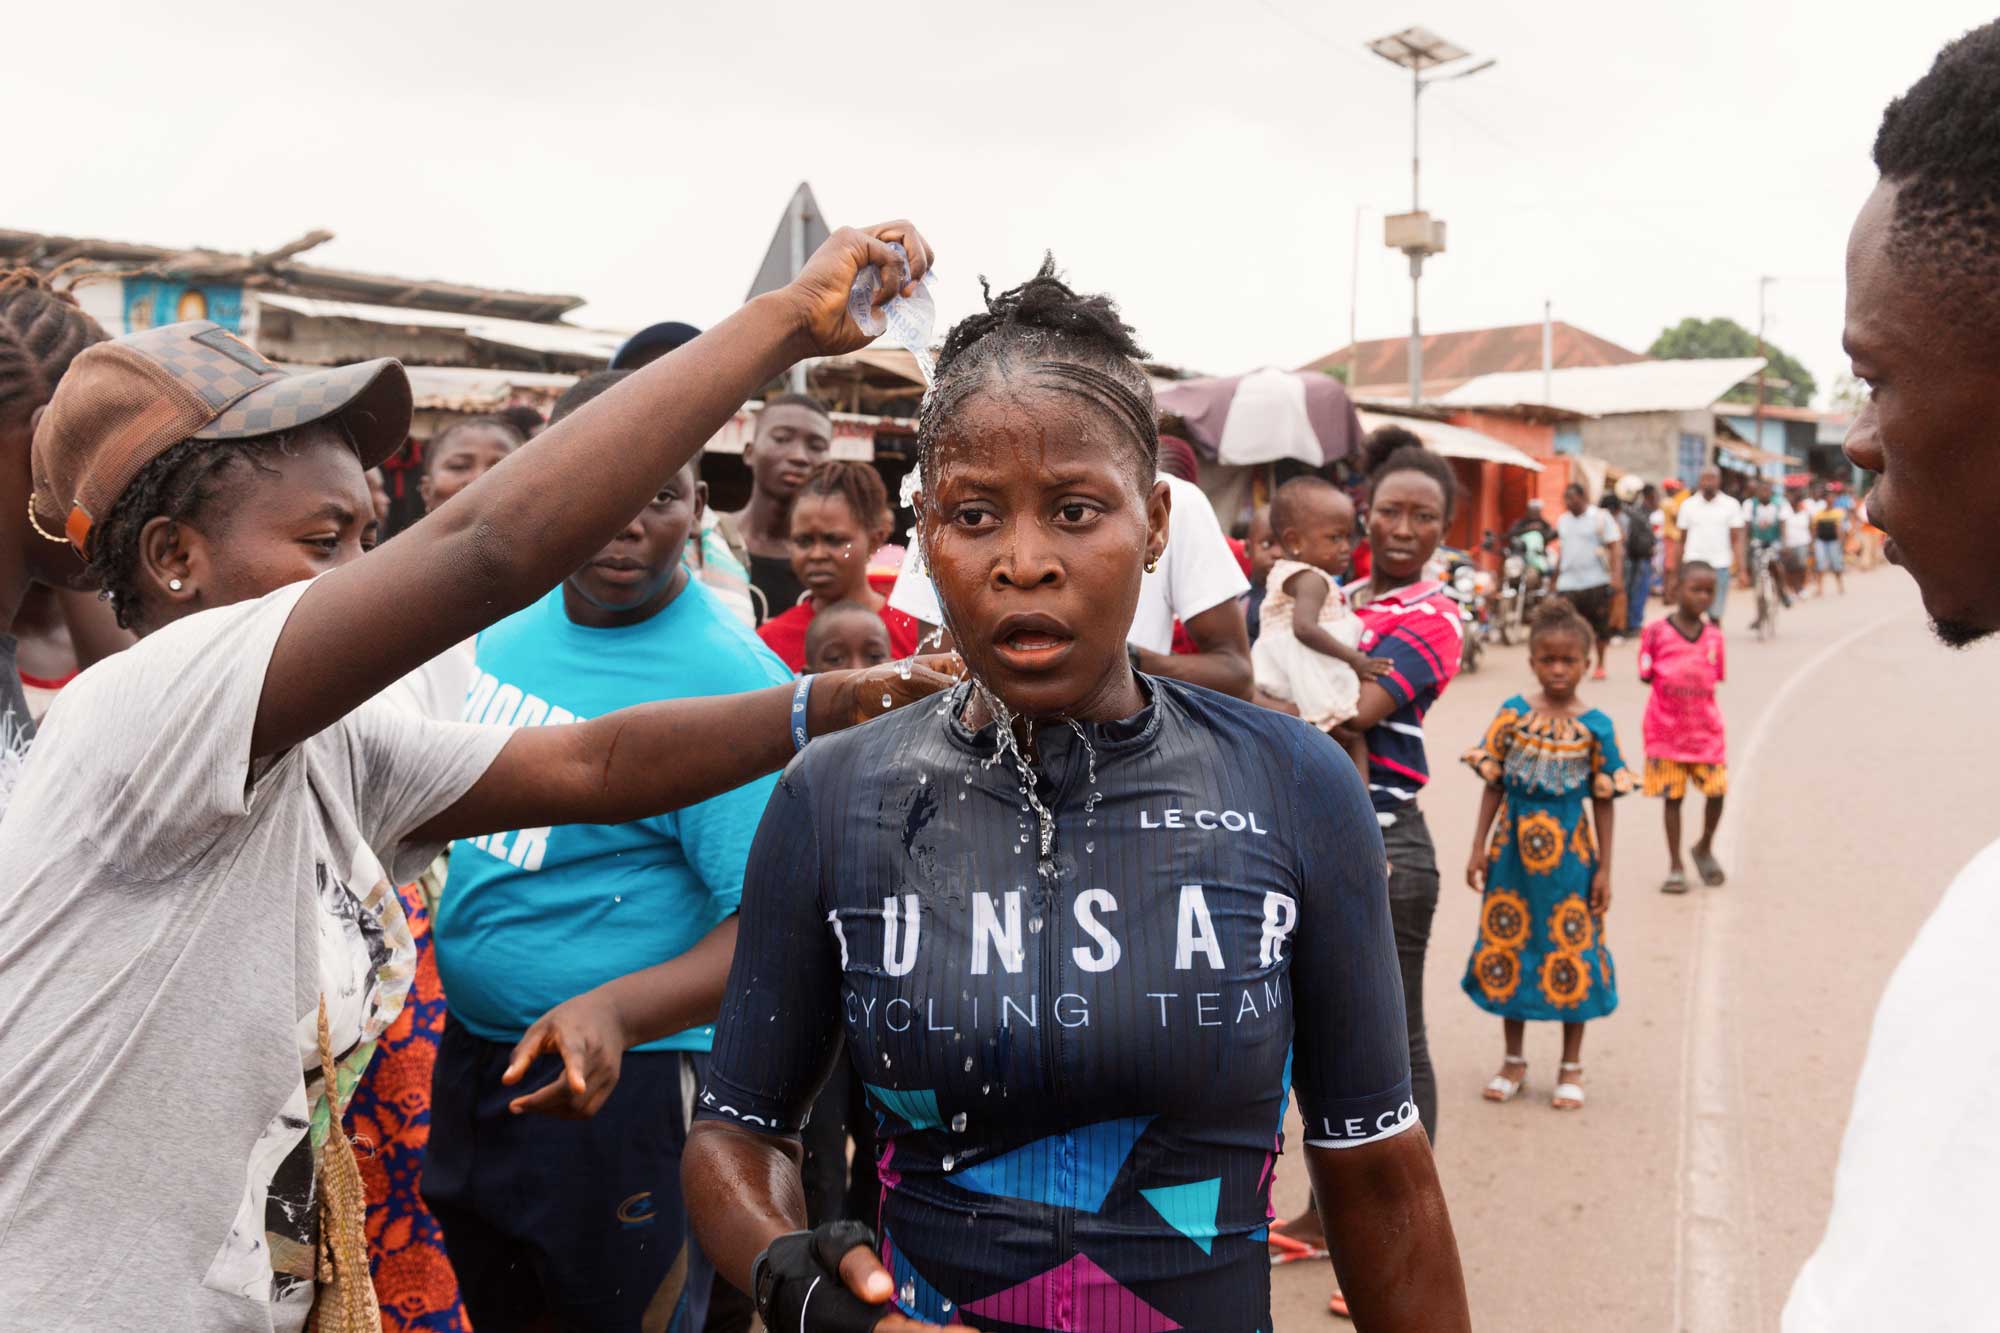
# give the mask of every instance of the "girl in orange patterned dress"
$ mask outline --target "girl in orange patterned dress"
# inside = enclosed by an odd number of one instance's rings
[[[1561,1021],[1564,1052],[1552,1104],[1561,1111],[1583,1106],[1581,1051],[1586,1021],[1611,1014],[1617,1004],[1614,964],[1603,931],[1609,903],[1614,799],[1636,785],[1621,756],[1610,717],[1585,705],[1576,692],[1588,664],[1594,632],[1569,603],[1557,597],[1534,613],[1529,640],[1530,662],[1541,688],[1533,697],[1516,695],[1503,704],[1482,741],[1463,758],[1486,782],[1466,874],[1469,887],[1483,894],[1479,931],[1462,985],[1474,1002],[1503,1018],[1505,1062],[1483,1092],[1488,1101],[1507,1102],[1520,1092],[1527,1067],[1522,1044],[1527,1020]]]

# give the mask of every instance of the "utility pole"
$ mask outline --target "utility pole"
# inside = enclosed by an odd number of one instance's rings
[[[1764,431],[1766,396],[1766,366],[1761,363],[1757,372],[1754,423],[1755,443],[1758,450],[1765,450]],[[1775,280],[1772,276],[1759,276],[1759,306],[1756,353],[1760,360],[1766,357],[1766,346],[1765,342],[1767,315],[1766,295],[1769,287]]]
[[[1420,210],[1420,115],[1422,91],[1431,83],[1468,77],[1496,64],[1493,58],[1452,74],[1425,79],[1423,71],[1466,58],[1471,53],[1419,26],[1367,43],[1370,50],[1390,62],[1409,69],[1412,80],[1412,204],[1410,213],[1385,218],[1385,243],[1409,258],[1412,293],[1411,326],[1408,348],[1410,398],[1413,405],[1422,399],[1423,359],[1420,307],[1421,276],[1425,257],[1445,251],[1445,224]]]
[[[1362,206],[1357,205],[1354,210],[1353,235],[1350,280],[1350,337],[1347,364],[1347,388],[1351,395],[1356,386],[1358,370],[1358,277],[1360,242],[1360,227],[1363,210]]]

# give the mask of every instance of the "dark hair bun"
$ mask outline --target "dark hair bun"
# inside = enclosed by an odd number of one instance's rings
[[[1039,329],[1066,336],[1075,336],[1099,345],[1106,351],[1137,362],[1148,355],[1137,343],[1134,331],[1122,318],[1115,302],[1107,295],[1080,295],[1059,278],[1052,253],[1047,252],[1035,276],[995,297],[985,276],[980,279],[987,312],[967,317],[950,330],[936,363],[940,375],[957,356],[979,341],[1002,328]]]

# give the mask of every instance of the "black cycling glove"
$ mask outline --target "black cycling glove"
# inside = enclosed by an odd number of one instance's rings
[[[790,1333],[871,1333],[880,1320],[894,1311],[893,1305],[872,1305],[850,1293],[840,1275],[839,1264],[848,1251],[858,1246],[876,1247],[874,1230],[856,1221],[838,1221],[778,1237],[756,1258],[752,1270],[754,1302],[765,1329]]]

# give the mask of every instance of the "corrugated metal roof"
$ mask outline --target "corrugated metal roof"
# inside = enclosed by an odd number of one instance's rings
[[[1423,337],[1425,396],[1440,394],[1478,375],[1541,369],[1542,324],[1534,323],[1483,329],[1427,334]],[[1355,346],[1355,377],[1349,391],[1367,397],[1370,390],[1407,393],[1407,337],[1363,341]],[[1626,364],[1647,360],[1644,355],[1558,320],[1551,325],[1553,364],[1558,368]],[[1349,349],[1341,348],[1301,368],[1311,370],[1346,369]]]
[[[1754,374],[1766,362],[1755,357],[1743,358],[1645,361],[1626,365],[1589,367],[1552,371],[1546,378],[1540,370],[1487,375],[1472,380],[1439,397],[1440,404],[1468,407],[1546,404],[1598,416],[1647,412],[1704,410],[1715,404],[1728,390]]]
[[[1386,425],[1395,425],[1411,431],[1432,451],[1447,457],[1489,461],[1540,472],[1544,465],[1518,448],[1478,431],[1436,420],[1364,410],[1358,412],[1363,429],[1371,431]]]
[[[449,312],[334,301],[263,291],[254,294],[259,304],[311,318],[347,320],[378,325],[451,329],[481,341],[531,351],[586,357],[606,363],[628,335],[624,332],[592,329],[561,323],[542,323]]]

